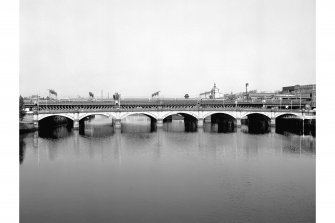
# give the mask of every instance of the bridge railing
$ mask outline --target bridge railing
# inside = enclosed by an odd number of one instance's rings
[[[271,112],[269,111],[278,112],[288,112],[301,113],[307,115],[316,115],[316,111],[307,110],[301,109],[277,109],[269,108],[237,107],[205,107],[190,106],[186,107],[160,107],[142,108],[138,107],[134,108],[117,108],[113,107],[109,108],[81,109],[76,108],[62,109],[57,110],[55,109],[47,109],[49,108],[37,111],[42,114],[45,113],[63,113],[84,112],[148,112],[153,111],[151,112],[158,111],[236,111],[241,112],[239,111],[262,112]]]
[[[129,105],[134,104],[134,105],[139,104],[155,105],[184,104],[203,104],[201,105],[218,104],[248,104],[253,105],[251,104],[278,105],[288,106],[291,105],[300,105],[310,104],[310,101],[305,100],[293,99],[284,99],[280,100],[276,99],[268,99],[264,100],[258,99],[253,99],[249,101],[244,101],[225,99],[200,99],[192,98],[188,99],[180,98],[168,98],[152,99],[143,98],[139,99],[121,99],[121,104],[125,104]],[[114,105],[115,101],[112,99],[70,99],[48,100],[44,100],[40,99],[39,101],[33,100],[25,100],[25,104],[30,106],[36,104],[45,105],[49,104],[56,105],[67,104],[65,105],[72,104],[77,105],[84,104],[109,104]]]

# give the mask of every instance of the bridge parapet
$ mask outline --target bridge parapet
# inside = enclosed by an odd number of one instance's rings
[[[58,109],[54,109],[51,107],[49,108],[38,109],[38,113],[42,114],[45,113],[64,113],[64,112],[68,113],[79,112],[79,113],[84,112],[95,112],[93,111],[100,112],[132,112],[155,111],[226,111],[249,112],[263,112],[286,113],[298,113],[308,115],[315,115],[315,112],[309,112],[297,109],[293,110],[289,109],[278,109],[256,108],[252,108],[230,107],[209,107],[205,108],[197,107],[178,107],[170,108],[172,107],[164,108],[165,107],[159,108],[138,108],[140,107],[134,108],[115,108],[111,107],[107,108],[101,107],[95,107],[81,108],[71,107]]]
[[[25,105],[28,109],[48,110],[54,111],[55,110],[66,111],[75,109],[88,111],[93,110],[106,110],[115,111],[115,109],[121,109],[129,111],[132,109],[144,109],[153,111],[154,110],[201,110],[205,111],[212,110],[219,110],[224,109],[228,110],[251,109],[270,109],[276,110],[284,108],[287,110],[295,111],[306,106],[307,102],[300,103],[290,100],[289,102],[283,101],[277,101],[273,100],[264,102],[260,101],[247,102],[226,100],[208,99],[201,100],[197,99],[163,99],[151,100],[142,98],[138,100],[121,100],[120,105],[116,105],[114,100],[109,99],[105,100],[90,100],[86,99],[72,100],[44,100],[27,102]]]

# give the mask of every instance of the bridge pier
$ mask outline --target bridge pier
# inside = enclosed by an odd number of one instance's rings
[[[115,121],[114,125],[115,129],[121,129],[121,119],[115,119]]]
[[[73,128],[74,130],[78,130],[79,128],[79,120],[74,120],[73,123]]]
[[[33,126],[34,124],[34,129],[38,130],[37,129],[39,128],[38,121],[34,121]]]
[[[241,118],[237,118],[236,120],[236,124],[237,128],[241,128]]]
[[[157,127],[159,128],[163,127],[163,119],[157,119]]]
[[[35,129],[38,129],[39,125],[38,124],[38,115],[37,111],[34,111],[33,118],[33,124]]]
[[[80,129],[79,128],[79,114],[77,111],[74,115],[73,125],[73,129],[76,130]]]
[[[197,122],[197,126],[198,128],[202,128],[204,124],[204,119],[203,118],[199,118]]]

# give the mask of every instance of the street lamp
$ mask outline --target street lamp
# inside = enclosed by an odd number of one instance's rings
[[[247,88],[249,85],[250,84],[246,83],[246,99],[248,102],[248,93]]]
[[[37,93],[37,113],[39,110],[39,93]]]
[[[50,98],[50,90],[48,88],[47,90],[49,93],[49,98],[47,95],[46,105],[46,109],[48,109],[48,101]]]
[[[301,109],[301,89],[299,89],[300,97],[300,111]]]

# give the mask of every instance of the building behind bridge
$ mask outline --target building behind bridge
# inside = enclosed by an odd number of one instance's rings
[[[296,97],[306,99],[306,100],[311,102],[311,106],[314,107],[316,107],[316,84],[312,84],[308,85],[302,85],[286,86],[282,88],[282,94],[294,95]]]
[[[210,99],[216,99],[223,98],[223,93],[221,93],[219,88],[217,88],[215,82],[213,88],[209,91],[201,93],[200,93],[199,97],[201,98]]]

